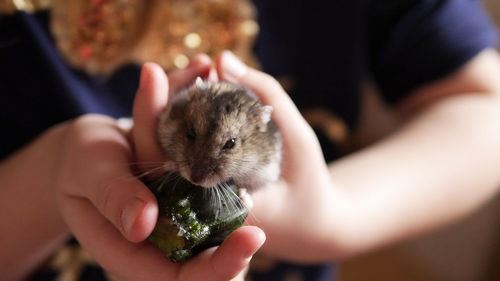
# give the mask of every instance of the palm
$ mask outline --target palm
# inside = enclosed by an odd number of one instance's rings
[[[164,160],[156,141],[156,118],[158,114],[166,105],[168,101],[168,96],[176,92],[182,87],[187,86],[198,76],[205,77],[209,75],[211,61],[205,57],[197,57],[188,69],[174,72],[169,74],[168,80],[163,71],[156,64],[145,64],[141,79],[141,86],[138,91],[134,105],[134,127],[132,132],[137,160],[141,163],[160,163]],[[255,227],[245,226],[234,231],[219,247],[206,250],[187,262],[179,264],[170,262],[162,257],[158,257],[160,252],[149,245],[143,247],[149,258],[150,266],[155,265],[155,274],[165,273],[162,277],[169,276],[174,277],[178,280],[228,280],[239,274],[239,278],[243,278],[243,274],[240,274],[248,264],[250,256],[261,246],[265,238],[261,230]]]

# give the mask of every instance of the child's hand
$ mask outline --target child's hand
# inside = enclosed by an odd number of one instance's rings
[[[218,249],[207,250],[192,260],[183,264],[174,264],[169,261],[155,248],[147,242],[142,242],[151,232],[156,222],[158,209],[154,196],[143,183],[132,174],[130,164],[133,160],[132,148],[127,140],[125,132],[118,128],[115,121],[103,116],[89,115],[80,118],[68,125],[67,131],[61,142],[59,158],[55,171],[57,180],[55,189],[61,213],[72,231],[83,247],[107,270],[117,277],[127,280],[230,280],[245,268],[250,258],[263,242],[264,237],[257,228],[246,227],[234,232]]]
[[[254,223],[265,231],[268,240],[263,249],[270,255],[290,260],[301,261],[309,261],[324,260],[332,256],[336,249],[332,249],[332,242],[337,238],[331,234],[340,230],[332,231],[331,227],[332,223],[330,206],[340,202],[328,202],[327,198],[340,198],[331,194],[337,190],[332,189],[332,182],[318,141],[312,129],[302,117],[295,105],[276,80],[266,74],[246,66],[229,52],[224,52],[218,57],[217,64],[218,78],[243,85],[256,93],[265,104],[272,105],[274,109],[272,117],[282,133],[283,139],[283,158],[281,179],[274,185],[267,188],[262,188],[252,195],[255,205],[249,217],[255,218]]]
[[[273,186],[259,190],[253,197],[255,205],[249,217],[255,217],[255,223],[265,231],[268,240],[262,249],[268,254],[290,260],[311,262],[329,260],[356,254],[411,237],[451,222],[473,211],[497,192],[499,184],[497,157],[490,156],[498,152],[498,111],[497,85],[478,78],[483,77],[494,69],[498,70],[498,54],[486,51],[451,76],[422,87],[411,96],[429,104],[393,132],[375,144],[332,163],[328,167],[324,160],[316,137],[291,100],[276,80],[269,76],[246,66],[227,51],[217,59],[218,78],[241,84],[254,91],[265,103],[274,106],[272,117],[282,132],[284,145],[281,179]],[[469,159],[466,164],[455,159]],[[454,202],[453,208],[448,207],[447,202]],[[443,142],[447,144],[446,149],[442,147]]]
[[[143,144],[137,135],[140,131],[151,136],[155,131],[150,132],[139,126],[134,127],[134,140],[139,144],[136,148],[140,156],[134,158],[134,147],[130,144],[128,133],[118,127],[115,120],[100,115],[89,115],[80,118],[69,124],[60,148],[60,156],[56,170],[57,181],[56,185],[57,199],[66,222],[83,247],[107,270],[119,278],[130,280],[229,280],[235,277],[243,278],[243,272],[252,256],[263,243],[265,238],[262,232],[258,228],[249,226],[240,228],[231,234],[220,247],[208,249],[186,263],[176,264],[169,261],[152,245],[144,241],[153,229],[158,215],[157,201],[147,187],[131,172],[135,161],[144,162],[144,155],[150,154],[153,160],[158,160],[154,145],[141,150]],[[163,71],[155,64],[149,64],[144,67],[139,95],[139,105],[135,107],[135,116],[140,115],[141,101],[150,102],[149,97],[160,92],[165,95],[164,101],[166,101],[167,86]],[[172,83],[184,83],[188,71],[174,73]],[[150,112],[142,117],[154,118]],[[156,79],[159,73],[161,79]]]

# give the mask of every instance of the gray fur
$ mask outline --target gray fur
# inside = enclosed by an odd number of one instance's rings
[[[276,181],[280,174],[282,142],[278,129],[270,118],[272,107],[262,105],[255,94],[240,86],[224,82],[212,83],[198,80],[193,85],[177,94],[173,97],[169,107],[161,114],[158,127],[158,139],[167,160],[166,167],[177,170],[183,176],[194,183],[208,187],[213,186],[220,182],[232,179],[242,187],[253,190],[269,182]],[[236,139],[232,148],[231,139]]]

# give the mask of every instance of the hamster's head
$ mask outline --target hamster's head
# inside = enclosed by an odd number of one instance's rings
[[[235,85],[223,82],[212,83],[196,81],[197,83],[174,97],[169,108],[160,116],[158,131],[159,141],[164,152],[167,160],[181,175],[193,183],[206,187],[211,187],[234,178],[237,183],[237,178],[246,177],[256,171],[263,160],[265,145],[262,145],[263,135],[268,133],[267,129],[270,118],[272,107],[262,105],[255,95],[243,88]]]

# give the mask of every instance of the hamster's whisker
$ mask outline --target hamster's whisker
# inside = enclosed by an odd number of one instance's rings
[[[172,190],[173,192],[178,185],[182,179],[182,177],[176,173],[175,172],[171,172],[171,175],[168,176],[174,175],[176,177],[172,180],[176,180],[175,181],[172,186]]]
[[[171,177],[175,175],[173,171],[166,173],[162,178],[161,183],[158,188],[158,192],[161,192],[162,190],[166,185],[165,183],[170,180]],[[176,182],[172,188],[179,182],[177,180]]]
[[[120,165],[128,167],[133,167],[135,168],[139,166],[145,167],[149,166],[150,167],[157,167],[162,165],[166,162],[161,161],[155,162],[157,161],[153,161],[147,162],[149,161],[141,162],[137,161],[139,162],[130,162],[117,164]]]
[[[204,192],[208,193],[209,194],[209,198],[210,206],[212,206],[212,207],[216,205],[217,198],[216,197],[215,190],[212,188],[206,188]],[[217,218],[217,215],[216,216]]]
[[[142,178],[153,173],[163,169],[163,166],[158,166],[160,167],[156,167],[148,170],[140,174],[135,176],[135,178],[141,179]]]
[[[217,190],[218,188],[219,198],[220,198],[219,201],[219,211],[220,209],[219,213],[220,213],[224,212],[225,200],[226,202],[224,195],[223,190],[219,184]]]
[[[220,183],[219,185],[218,183],[218,188],[219,188],[223,196],[224,203],[226,203],[226,205],[230,212],[235,210],[232,207],[232,205],[231,198],[229,198],[227,192],[226,193],[225,183]]]
[[[242,206],[241,205],[241,201],[240,203],[239,197],[230,187],[227,183],[223,183],[223,189],[226,195],[226,197],[231,205],[233,210],[236,211],[240,211]]]
[[[150,169],[138,175],[133,175],[133,174],[129,176],[124,176],[120,178],[124,180],[130,181],[138,179],[141,179],[146,176],[157,171],[161,170],[164,167],[156,167],[151,169]]]
[[[237,214],[241,212],[244,207],[242,204],[240,199],[227,183],[223,183],[222,185],[223,189],[222,189],[225,194],[226,202],[228,203],[228,207],[231,213]]]
[[[211,188],[214,189],[216,196],[216,211],[217,209],[216,216],[216,220],[219,219],[219,216],[222,210],[222,200],[223,200],[221,195],[219,186],[217,185]]]
[[[163,176],[163,178],[170,181],[174,180],[178,180],[177,181],[181,178],[180,177],[175,171],[167,171]]]
[[[132,162],[126,163],[129,165],[162,165],[166,162],[162,161],[134,161],[136,162]]]
[[[242,198],[240,198],[238,194],[235,193],[232,189],[228,188],[228,192],[232,193],[234,197],[232,197],[236,200],[238,207],[239,205],[240,211],[242,208],[246,208],[249,209],[248,215],[250,216],[252,221],[255,221],[255,223],[260,223],[260,221],[255,215],[248,207]]]

